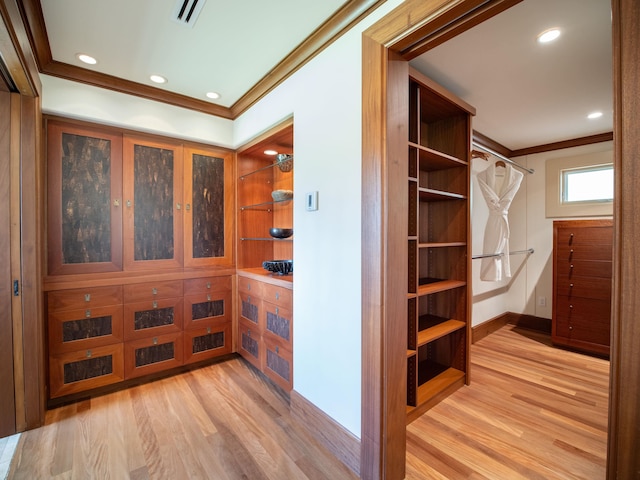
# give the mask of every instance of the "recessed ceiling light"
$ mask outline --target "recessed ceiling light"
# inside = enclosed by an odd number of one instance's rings
[[[537,39],[539,43],[548,43],[553,41],[559,37],[561,33],[559,28],[552,28],[544,31],[540,33],[537,37]]]
[[[278,152],[274,150],[272,150],[268,149],[270,150],[265,150],[264,153],[266,155],[271,155],[269,156],[277,155]]]
[[[168,80],[164,77],[159,75],[155,75],[155,74],[150,76],[150,80],[155,83],[162,84],[166,83],[167,81]]]
[[[205,96],[211,99],[218,99],[220,98],[220,94],[216,92],[207,92]]]
[[[603,113],[599,111],[596,111],[589,114],[588,114],[587,118],[590,119],[595,119],[599,118],[603,116]]]
[[[75,56],[79,59],[79,60],[86,64],[95,65],[98,61],[93,57],[89,55],[80,53]]]

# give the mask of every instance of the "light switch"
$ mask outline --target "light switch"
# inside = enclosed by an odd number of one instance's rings
[[[314,211],[318,210],[318,191],[313,191],[315,192],[310,192],[306,194],[306,210],[309,211]]]

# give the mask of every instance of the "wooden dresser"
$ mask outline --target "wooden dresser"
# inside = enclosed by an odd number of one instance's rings
[[[610,343],[613,225],[611,220],[572,220],[568,221],[554,221],[553,278],[553,295],[552,340],[554,344],[565,346],[600,355],[609,355]]]

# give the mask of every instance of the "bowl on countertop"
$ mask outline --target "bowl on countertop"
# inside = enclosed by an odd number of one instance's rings
[[[267,261],[264,261],[262,265],[264,269],[276,275],[287,275],[293,272],[293,260],[271,260]]]
[[[274,228],[270,228],[269,232],[270,234],[273,238],[284,239],[291,237],[293,234],[293,229],[287,228],[280,228],[272,227]]]

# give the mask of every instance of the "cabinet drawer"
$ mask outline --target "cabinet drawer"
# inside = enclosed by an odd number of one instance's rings
[[[124,337],[126,341],[130,340],[176,332],[181,331],[183,324],[183,302],[182,298],[170,298],[168,299],[161,299],[124,305]]]
[[[123,344],[114,344],[85,350],[50,356],[50,397],[54,398],[87,390],[119,382],[124,379],[123,355]]]
[[[231,353],[232,349],[231,322],[227,321],[222,321],[215,324],[200,328],[189,330],[184,332],[184,363],[186,364],[208,359]]]
[[[289,309],[293,309],[293,299],[292,290],[286,288],[268,284],[264,284],[263,289],[263,293],[262,298],[266,301],[276,305],[284,307]]]
[[[123,304],[123,293],[122,286],[109,286],[107,287],[96,287],[66,290],[60,291],[53,291],[48,293],[48,311],[52,312],[90,308],[98,306],[113,305]]]
[[[181,279],[176,281],[167,281],[143,283],[139,284],[125,285],[124,288],[124,302],[127,303],[152,300],[162,298],[179,297],[183,297],[183,283]]]
[[[231,321],[232,303],[231,291],[217,292],[204,293],[197,295],[189,295],[184,297],[184,329],[204,327],[218,320]]]
[[[611,262],[613,254],[611,245],[572,246],[562,245],[557,248],[556,257],[558,262],[566,262],[570,263],[577,260],[600,261],[607,261]]]
[[[56,354],[88,349],[111,344],[123,342],[123,305],[111,305],[111,306],[91,308],[50,313],[48,317],[49,321],[49,329],[48,333],[50,354]]]
[[[231,291],[232,287],[231,276],[222,276],[218,277],[208,277],[184,280],[184,294],[188,295],[215,292],[220,292]]]
[[[251,278],[246,277],[238,275],[238,289],[240,292],[244,292],[251,295],[260,297],[262,294],[262,290],[263,286],[262,282],[257,281]]]
[[[262,300],[252,294],[248,294],[243,292],[239,292],[238,296],[239,318],[254,324],[254,328],[258,328],[262,329],[262,325],[260,319],[260,313],[262,309]]]
[[[557,242],[559,246],[565,245],[569,246],[590,245],[607,245],[611,246],[613,242],[613,229],[609,226],[587,226],[589,227],[562,228],[558,228],[557,233]]]
[[[273,342],[265,338],[264,344],[265,354],[263,372],[278,385],[285,390],[290,391],[293,385],[293,359],[291,351],[282,347],[279,342]]]
[[[560,296],[589,298],[610,301],[611,297],[612,279],[595,277],[581,277],[575,276],[570,279],[566,277],[559,277],[557,280],[556,295]]]
[[[558,262],[557,265],[557,275],[564,276],[571,278],[578,276],[587,277],[593,277],[612,278],[612,262],[608,261],[575,260],[574,261]]]
[[[124,352],[125,378],[128,379],[169,369],[182,365],[183,359],[183,337],[182,333],[173,333],[164,335],[127,342],[124,345]]]
[[[261,353],[262,340],[260,335],[255,326],[249,322],[240,319],[238,323],[238,342],[237,349],[238,353],[260,370],[262,369],[262,351]]]
[[[263,326],[263,335],[266,339],[271,336],[275,337],[284,343],[285,348],[292,349],[293,334],[292,330],[293,324],[293,318],[292,311],[286,308],[271,304],[267,302],[263,302],[263,308],[265,315]]]
[[[580,342],[609,347],[610,343],[610,324],[603,322],[578,322],[559,316],[557,321],[564,327],[568,334],[564,335],[570,342]],[[581,346],[577,343],[574,343],[574,346]]]
[[[582,298],[562,296],[558,296],[555,309],[558,317],[563,317],[568,319],[573,325],[580,324],[588,326],[598,324],[602,324],[609,328],[611,316],[611,302],[607,300],[601,300],[590,298]]]

